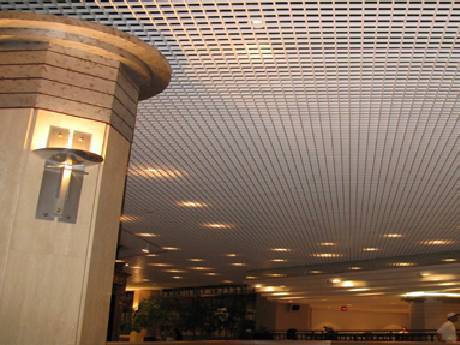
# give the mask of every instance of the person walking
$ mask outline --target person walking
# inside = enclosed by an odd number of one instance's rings
[[[456,328],[454,323],[459,320],[458,319],[458,314],[454,313],[449,313],[447,316],[447,321],[445,321],[437,331],[436,334],[438,341],[440,341],[446,343],[455,343],[457,339],[456,334]]]

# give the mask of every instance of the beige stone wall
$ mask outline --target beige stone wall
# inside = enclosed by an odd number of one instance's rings
[[[437,329],[447,318],[447,314],[452,313],[460,313],[460,303],[451,299],[420,299],[422,300],[411,302],[410,318],[411,322],[410,327],[414,329]]]
[[[112,279],[121,203],[129,149],[129,142],[107,125],[104,144],[104,161],[101,165],[88,168],[89,175],[85,176],[82,190],[77,224],[69,224],[35,218],[36,206],[40,188],[44,162],[30,150],[31,134],[37,112],[27,109],[0,109],[0,209],[2,213],[0,219],[0,345],[102,345],[106,339],[108,311],[112,284]]]
[[[353,310],[352,308],[347,311],[341,311],[337,309],[323,309],[312,307],[312,329],[317,330],[322,330],[324,326],[332,327],[336,330],[373,330],[396,329],[400,329],[403,327],[409,327],[409,313],[374,310]]]
[[[285,331],[290,328],[295,328],[299,330],[308,330],[311,326],[311,312],[309,304],[301,304],[299,310],[295,311],[289,308],[289,304],[285,303],[277,303],[273,301],[270,301],[263,297],[259,296],[257,297],[256,314],[256,328],[263,327],[271,331]]]

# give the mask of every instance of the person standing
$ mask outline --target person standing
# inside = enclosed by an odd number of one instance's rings
[[[454,323],[459,320],[458,319],[458,314],[454,313],[449,313],[447,316],[447,321],[445,321],[437,331],[436,333],[437,337],[438,340],[445,343],[455,343],[457,339],[456,334],[456,328]]]

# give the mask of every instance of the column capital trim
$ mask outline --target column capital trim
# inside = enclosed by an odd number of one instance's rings
[[[112,28],[95,23],[85,22],[67,17],[11,11],[0,11],[0,42],[16,41],[43,42],[74,49],[90,54],[120,62],[128,68],[133,79],[139,86],[139,99],[146,99],[163,91],[167,86],[171,78],[171,68],[164,56],[155,48],[135,37]]]

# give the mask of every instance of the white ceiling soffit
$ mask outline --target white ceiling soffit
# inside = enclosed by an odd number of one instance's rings
[[[459,34],[460,4],[452,1],[437,2],[231,1],[210,0],[194,1],[103,1],[54,3],[38,1],[3,1],[0,9],[23,10],[74,16],[119,28],[156,46],[168,59],[173,69],[173,81],[164,93],[140,104],[127,185],[121,254],[137,269],[130,282],[170,285],[196,285],[243,280],[247,270],[271,267],[358,260],[460,249],[459,175],[460,125]],[[184,273],[165,272],[165,268],[146,265],[155,262],[169,264]],[[154,232],[158,237],[141,238],[129,235],[136,232]],[[184,201],[204,203],[206,207],[184,207],[177,204]],[[146,250],[160,253],[158,257],[147,256]],[[180,250],[167,250],[160,247],[176,247]],[[201,263],[188,260],[201,257]],[[271,251],[282,247],[288,251]],[[388,233],[401,235],[388,238]]]

